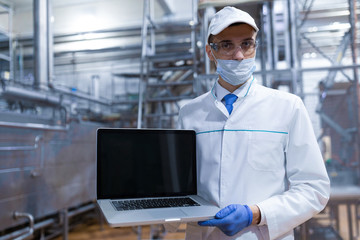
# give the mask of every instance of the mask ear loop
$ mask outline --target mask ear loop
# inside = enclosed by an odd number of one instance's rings
[[[217,62],[218,64],[217,58],[214,56],[211,45],[210,47],[211,55],[212,55],[215,61],[214,61],[216,68],[217,66]]]

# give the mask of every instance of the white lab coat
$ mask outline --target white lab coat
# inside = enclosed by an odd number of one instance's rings
[[[201,227],[194,223],[187,224],[186,239],[293,239],[293,228],[309,219],[324,208],[329,198],[330,190],[329,180],[308,114],[300,98],[295,95],[264,87],[253,81],[248,81],[241,91],[240,96],[234,104],[233,111],[230,117],[223,103],[217,101],[213,91],[203,94],[181,108],[179,115],[179,128],[186,129],[194,129],[197,134],[198,182],[198,194],[223,208],[230,204],[239,204],[258,205],[265,216],[267,224],[260,226],[250,226],[233,237],[228,237],[217,228]]]

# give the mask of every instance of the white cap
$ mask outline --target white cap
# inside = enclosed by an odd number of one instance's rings
[[[207,39],[209,38],[210,34],[215,35],[219,34],[222,31],[229,26],[234,23],[245,23],[249,25],[254,28],[256,32],[260,31],[256,25],[255,21],[248,13],[234,7],[227,6],[222,9],[215,14],[211,21],[209,25]]]

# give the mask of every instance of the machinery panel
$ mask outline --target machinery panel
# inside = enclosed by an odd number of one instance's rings
[[[25,220],[14,220],[13,215],[14,211],[29,213],[36,219],[41,218],[67,208],[95,200],[96,129],[101,125],[87,122],[72,122],[65,131],[46,129],[32,129],[24,127],[0,127],[0,187],[1,191],[0,198],[0,225],[2,230],[12,227],[25,222]]]

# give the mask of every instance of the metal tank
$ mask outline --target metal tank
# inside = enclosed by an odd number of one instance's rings
[[[41,219],[52,215],[87,202],[94,201],[95,197],[96,130],[101,124],[89,122],[72,122],[64,127],[59,127],[36,123],[26,123],[27,120],[18,115],[16,122],[1,121],[2,119],[11,116],[2,113],[0,117],[0,220],[1,230],[12,228],[21,224],[35,224],[31,220]],[[28,228],[28,233],[32,230]]]

